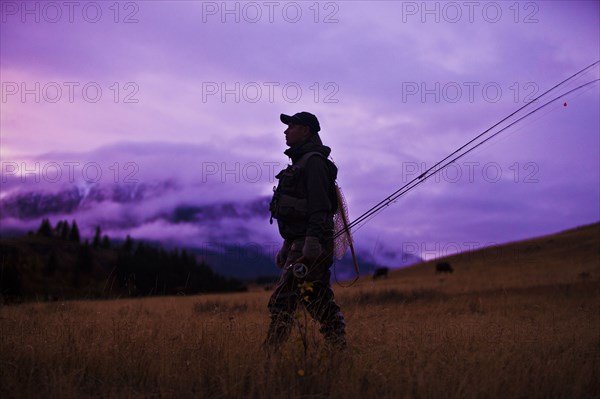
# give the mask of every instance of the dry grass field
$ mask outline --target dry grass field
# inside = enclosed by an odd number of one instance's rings
[[[269,322],[266,308],[269,292],[259,291],[238,294],[97,301],[82,301],[26,304],[0,307],[0,394],[2,398],[116,398],[450,398],[600,398],[600,223],[551,236],[449,257],[455,273],[435,275],[433,261],[394,271],[387,280],[362,279],[351,288],[333,287],[347,318],[349,349],[341,354],[326,351],[316,325],[300,310],[292,337],[280,355],[268,357],[260,349]]]

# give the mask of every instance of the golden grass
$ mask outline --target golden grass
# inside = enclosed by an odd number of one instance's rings
[[[600,397],[600,235],[589,227],[570,237],[561,236],[516,244],[512,246],[538,246],[525,261],[500,255],[492,257],[480,252],[450,258],[456,272],[448,276],[435,275],[431,263],[393,272],[389,280],[374,282],[363,278],[353,288],[334,288],[347,318],[349,349],[346,353],[329,353],[323,344],[316,325],[300,310],[296,330],[280,355],[268,356],[260,350],[268,324],[268,292],[120,300],[29,304],[0,307],[0,393],[2,397],[97,398],[126,397],[209,398],[591,398]]]

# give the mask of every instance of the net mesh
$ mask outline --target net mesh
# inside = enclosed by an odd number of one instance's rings
[[[341,260],[350,244],[352,238],[349,230],[345,230],[348,222],[348,210],[346,201],[340,188],[336,183],[336,194],[338,202],[338,207],[337,211],[334,215],[334,223],[335,235],[344,230],[344,234],[341,234],[335,238],[334,247],[334,254],[337,260]]]

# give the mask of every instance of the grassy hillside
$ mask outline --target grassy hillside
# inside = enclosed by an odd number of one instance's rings
[[[559,284],[576,284],[582,282],[600,282],[600,222],[547,236],[476,250],[421,263],[405,268],[391,271],[389,279],[377,282],[379,288],[388,287],[405,290],[430,289],[446,293],[474,292]],[[449,262],[454,270],[452,274],[435,274],[435,265],[439,262]],[[363,280],[362,285],[371,283]]]
[[[363,279],[350,288],[333,287],[347,319],[349,350],[342,354],[326,351],[316,325],[300,310],[292,336],[280,355],[267,357],[260,347],[268,325],[267,303],[269,292],[257,292],[198,296],[27,304],[0,307],[0,394],[4,397],[58,397],[282,398],[600,398],[600,225],[596,224],[551,236],[449,257],[455,271],[450,275],[434,274],[434,261],[393,272],[388,280]]]

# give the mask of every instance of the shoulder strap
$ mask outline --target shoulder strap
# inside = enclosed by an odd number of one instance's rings
[[[326,159],[326,158],[323,154],[319,152],[313,151],[314,152],[309,152],[305,154],[294,164],[293,163],[293,167],[297,169],[302,168],[305,166],[309,158],[314,155],[318,155]]]
[[[320,156],[327,161],[332,162],[323,154],[319,152],[308,152],[301,157],[292,167],[296,170],[303,168],[306,164],[310,157],[314,155]],[[337,182],[335,178],[333,181],[333,185],[329,194],[331,200],[334,205],[333,206],[332,212],[335,213],[338,211],[339,204],[338,203],[338,199],[336,195]]]

